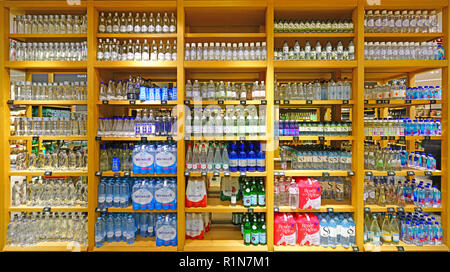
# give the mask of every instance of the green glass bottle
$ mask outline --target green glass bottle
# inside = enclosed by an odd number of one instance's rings
[[[267,243],[267,234],[265,218],[265,214],[261,214],[261,216],[259,222],[259,244],[264,245],[268,244]]]
[[[259,222],[256,216],[256,214],[253,218],[251,226],[251,244],[253,245],[257,245],[259,244],[260,230],[259,226]]]
[[[243,234],[244,238],[244,244],[246,245],[250,245],[251,243],[251,225],[250,220],[248,216],[246,216],[244,220]]]

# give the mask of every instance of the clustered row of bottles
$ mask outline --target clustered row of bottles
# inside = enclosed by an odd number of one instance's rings
[[[290,169],[305,170],[352,170],[352,156],[351,149],[343,147],[341,148],[337,148],[321,145],[290,145],[283,143],[279,148],[279,153],[281,168],[281,170],[288,170],[288,162],[290,162]]]
[[[11,82],[10,93],[10,98],[13,100],[87,100],[87,86],[86,81],[81,81],[69,82],[69,81],[49,83],[45,82],[16,81]]]
[[[427,245],[443,245],[443,231],[441,223],[433,216],[422,212],[406,213],[402,212],[394,213],[373,213],[369,214],[366,211],[364,221],[364,242],[374,246],[389,245],[398,245],[400,241],[408,245],[422,246]]]
[[[196,79],[192,85],[191,80],[187,80],[185,87],[186,93],[186,99],[191,100],[204,100],[208,101],[217,100],[256,100],[265,99],[266,95],[266,91],[264,81],[251,83],[233,83],[227,82],[226,85],[223,81],[217,82],[213,82],[211,79],[208,83],[204,82],[199,83]]]
[[[335,248],[339,246],[347,248],[356,244],[355,238],[355,223],[351,213],[275,213],[274,226],[274,245],[279,246],[293,246],[297,245],[304,246],[318,246]]]
[[[332,79],[329,81],[322,81],[316,80],[313,82],[301,83],[303,82],[295,83],[289,83],[275,84],[274,89],[275,100],[352,100],[352,82],[345,78],[342,82],[339,78],[336,82]]]
[[[175,61],[177,57],[176,40],[166,40],[164,45],[163,40],[159,40],[159,44],[156,43],[156,40],[152,40],[151,45],[146,38],[141,46],[139,39],[135,41],[129,38],[129,41],[123,40],[122,45],[118,40],[114,38],[110,41],[108,37],[106,40],[98,39],[97,52],[97,60],[100,61]]]
[[[185,136],[204,137],[241,136],[266,136],[266,107],[250,105],[245,107],[241,105],[234,106],[232,105],[227,105],[225,110],[216,105],[212,105],[204,108],[200,107],[194,107],[191,114],[190,112],[186,113],[185,124]]]
[[[133,244],[139,236],[143,238],[151,237],[155,237],[156,241],[156,246],[177,246],[177,217],[176,213],[102,213],[95,223],[95,247],[102,247],[105,243],[122,242],[129,244]]]
[[[38,170],[63,171],[87,171],[88,156],[87,147],[70,149],[62,147],[56,147],[51,150],[47,149],[42,149],[38,152],[32,152],[28,153],[27,151],[20,152],[17,156],[15,162],[15,170],[25,170],[34,171]]]
[[[127,14],[123,11],[119,17],[119,12],[108,12],[105,16],[105,12],[100,12],[98,20],[98,33],[176,33],[177,23],[175,14],[172,12],[169,18],[168,12],[164,12],[163,17],[159,11],[156,16],[151,11],[149,15],[143,11],[142,16],[140,12],[135,13],[133,17],[132,11]]]
[[[12,18],[12,33],[15,34],[83,34],[87,33],[87,15],[55,14],[47,14],[33,15],[27,14],[29,15],[17,15]]]
[[[135,117],[115,117],[99,118],[99,125],[97,133],[98,136],[134,136],[138,137],[147,136],[176,136],[177,128],[176,117],[173,116],[174,112],[173,111],[157,110],[138,110]]]
[[[419,119],[411,120],[408,118],[396,119],[384,118],[382,119],[365,119],[364,124],[364,128],[365,136],[441,136],[442,130],[441,124],[440,120]]]
[[[429,86],[407,87],[404,81],[394,81],[391,83],[372,85],[366,85],[364,91],[364,100],[430,100],[438,100],[442,99],[442,90],[440,86]]]
[[[75,247],[77,244],[81,246],[86,246],[88,242],[88,218],[87,213],[63,212],[31,212],[30,214],[22,213],[17,213],[11,214],[10,221],[7,227],[7,231],[6,244],[9,246],[17,246],[24,247],[33,246],[39,243],[52,242],[73,242]]]
[[[365,144],[364,155],[365,160],[364,161],[365,169],[381,171],[400,171],[404,169],[430,170],[431,171],[436,170],[436,160],[432,154],[428,154],[415,151],[408,152],[403,148],[391,148],[385,147],[383,150],[381,147],[371,144]]]
[[[380,206],[391,205],[395,205],[403,207],[407,205],[414,205],[418,207],[429,208],[431,207],[436,208],[441,208],[441,193],[437,186],[432,184],[432,182],[428,180],[421,180],[416,183],[416,179],[409,180],[404,177],[365,177],[364,186],[364,204],[375,204]]]
[[[279,136],[352,136],[352,122],[317,122],[305,121],[301,122],[294,120],[279,120],[275,122],[275,128],[279,128],[274,132]]]
[[[207,172],[211,173],[216,172],[263,172],[266,170],[265,159],[265,152],[262,147],[261,143],[247,141],[238,143],[228,142],[219,143],[215,142],[204,143],[206,142],[197,142],[193,144],[189,143],[187,149],[185,171],[188,172]]]
[[[185,61],[215,61],[234,60],[232,61],[266,60],[267,54],[266,42],[247,42],[243,43],[241,42],[237,43],[225,42],[206,42],[202,43],[186,43],[185,50]]]
[[[257,246],[258,245],[267,245],[267,234],[265,217],[265,213],[232,213],[232,223],[238,225],[236,224],[240,224],[241,228],[241,234],[243,238],[244,245],[248,246],[251,245]]]
[[[87,207],[88,201],[88,194],[87,177],[69,177],[63,178],[41,177],[35,177],[29,183],[25,180],[12,182],[11,193],[11,206],[14,207],[20,206],[37,207]]]
[[[185,222],[185,238],[188,239],[199,240],[203,240],[206,233],[210,231],[211,229],[211,214],[209,213],[186,213]]]
[[[10,40],[9,47],[9,51],[10,61],[87,61],[87,42],[21,42],[13,40]]]
[[[13,125],[15,129],[15,136],[20,136],[86,136],[86,129],[87,115],[82,113],[73,113],[72,117],[15,117],[13,121]]]
[[[365,13],[364,22],[365,32],[372,33],[380,33],[378,32],[387,33],[435,33],[440,32],[440,28],[436,10],[388,10],[366,10]]]
[[[266,203],[266,197],[265,192],[264,179],[260,177],[220,177],[220,201],[229,201],[231,206],[236,206],[237,202],[241,200],[244,207],[265,207]]]
[[[277,19],[274,23],[274,33],[288,33],[286,32],[294,33],[346,33],[354,31],[354,25],[352,19],[326,19],[328,20],[320,19],[322,20],[316,19],[317,20],[311,19],[302,20],[290,19],[284,19],[286,20]]]
[[[120,80],[116,81],[112,79],[109,79],[108,83],[102,82],[100,83],[99,100],[116,100],[123,101],[127,100],[156,101],[177,101],[177,87],[172,83],[164,84],[152,82],[150,79],[145,79],[140,76],[136,76],[130,75],[128,80]]]
[[[152,178],[130,177],[120,178],[111,177],[109,178],[105,177],[100,180],[98,191],[98,207],[99,209],[115,207],[116,208],[126,208],[131,205],[132,205],[133,210],[172,210],[177,208],[177,185],[176,178],[164,178],[160,177]]]
[[[445,53],[441,43],[436,42],[438,41],[420,42],[412,42],[414,41],[406,42],[389,42],[381,42],[375,41],[377,42],[364,42],[364,56],[366,60],[445,60]]]
[[[137,174],[177,174],[177,152],[176,143],[172,141],[158,142],[146,142],[144,141],[133,145],[125,142],[119,143],[106,143],[101,145],[100,154],[100,171],[111,171],[115,172],[124,171],[124,172],[128,171]]]
[[[323,49],[320,41],[317,41],[315,47],[311,46],[309,41],[307,39],[304,47],[299,44],[298,40],[296,40],[292,48],[288,45],[288,41],[284,41],[282,48],[275,48],[274,55],[274,60],[339,60],[355,60],[355,48],[352,40],[349,41],[347,47],[344,47],[342,41],[338,41],[336,46],[334,48],[329,40]]]

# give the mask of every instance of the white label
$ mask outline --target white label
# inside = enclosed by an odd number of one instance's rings
[[[156,154],[155,161],[156,165],[163,167],[167,167],[171,166],[175,163],[176,159],[176,158],[172,153],[166,152],[163,152]]]
[[[176,236],[176,229],[172,228],[172,227],[167,225],[163,225],[163,226],[156,230],[156,236],[160,239],[164,241],[168,241],[173,240]]]
[[[175,193],[171,190],[167,188],[161,188],[155,192],[155,199],[157,202],[165,204],[168,203],[172,202],[175,198]]]
[[[133,164],[139,167],[147,167],[153,165],[154,161],[154,158],[152,154],[145,152],[138,152],[133,158]]]
[[[151,202],[153,198],[153,196],[151,192],[145,189],[139,189],[132,194],[132,201],[138,204],[145,205]]]

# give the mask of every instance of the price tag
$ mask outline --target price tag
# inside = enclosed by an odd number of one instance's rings
[[[357,246],[352,246],[353,253],[354,252],[359,252],[359,247]]]
[[[368,140],[372,140],[373,139],[372,136],[366,136],[367,141]]]
[[[162,106],[163,105],[167,105],[167,101],[163,100],[165,101],[161,101]]]
[[[328,172],[322,172],[322,177],[329,177],[330,175],[330,173]]]
[[[325,137],[323,136],[319,136],[318,139],[320,141],[324,141],[325,139]]]
[[[245,136],[240,136],[239,139],[241,141],[245,141],[246,137],[245,139]]]
[[[247,172],[240,172],[240,176],[243,177],[247,176],[246,173]]]
[[[103,212],[104,213],[108,211],[108,208],[106,207],[102,208],[98,208],[98,207],[94,210],[97,212]]]
[[[285,176],[285,173],[283,172],[275,172],[275,175],[278,176]]]
[[[240,103],[240,105],[246,105],[246,101],[245,100],[241,100]]]
[[[283,104],[290,104],[290,101],[289,100],[285,100],[284,99]]]
[[[248,208],[248,213],[253,213],[254,211],[254,209],[252,208]]]
[[[135,105],[136,103],[136,101],[134,100],[130,100],[129,103],[131,105]]]
[[[44,213],[52,211],[51,210],[51,208],[49,207],[44,207],[43,210]]]
[[[383,100],[376,100],[376,104],[383,104]]]
[[[186,172],[188,171],[184,172],[184,176],[190,176],[190,172]]]
[[[405,136],[399,136],[399,140],[405,141]]]
[[[415,207],[414,211],[415,209],[415,212],[422,212],[422,208],[420,207]]]
[[[390,100],[384,100],[384,104],[390,104]]]
[[[387,140],[388,139],[387,136],[381,136],[381,138],[379,139],[383,140]]]
[[[394,213],[395,211],[396,210],[392,207],[388,207],[387,210],[389,213]]]
[[[354,171],[348,171],[348,176],[354,176],[355,175]]]
[[[327,208],[327,212],[329,213],[333,213],[334,212],[334,208]]]
[[[218,105],[223,105],[224,103],[224,101],[222,100],[218,100]]]
[[[115,172],[113,175],[113,177],[120,177],[120,173],[119,172]]]
[[[95,176],[102,176],[102,172],[101,171],[97,171],[95,174]]]
[[[387,174],[389,176],[395,176],[395,172],[393,171],[388,171]]]
[[[131,172],[128,171],[124,172],[124,177],[130,177],[130,173]]]
[[[11,104],[9,105],[14,104],[14,100],[9,100],[8,99],[7,104]]]
[[[429,100],[430,104],[436,104],[436,100],[430,100],[430,102]]]
[[[405,104],[411,104],[413,102],[410,100],[405,100]]]
[[[402,207],[398,207],[397,210],[399,212],[404,212],[404,208]]]
[[[312,104],[314,102],[311,100],[306,100],[306,104]]]
[[[364,100],[364,104],[369,104],[369,101],[368,100]]]
[[[367,176],[373,176],[373,172],[371,171],[366,171],[365,174]]]
[[[220,173],[216,171],[214,171],[213,174],[214,177],[219,177],[220,175]]]
[[[44,176],[52,176],[52,171],[45,171],[44,174]]]
[[[101,137],[100,136],[96,136],[95,139],[95,140],[100,141],[101,141]]]
[[[190,100],[184,100],[184,103],[185,105],[189,105],[190,104]]]
[[[293,136],[293,140],[296,141],[300,140],[299,139],[299,137],[297,136]]]
[[[36,136],[32,137],[32,140],[35,141],[39,141],[39,136]]]
[[[369,212],[370,214],[371,210],[369,207],[365,207],[364,210],[365,212]]]
[[[274,212],[279,212],[279,207],[274,207]]]
[[[147,141],[147,137],[141,137],[141,141]]]
[[[407,171],[407,176],[414,176],[415,174],[415,172],[413,171]]]
[[[349,100],[342,100],[342,104],[347,105],[345,104],[349,104]]]
[[[391,140],[395,140],[396,137],[394,136],[389,136],[389,138],[387,139]]]
[[[425,176],[431,176],[434,174],[430,171],[426,171],[424,172]]]
[[[225,177],[229,177],[230,176],[230,172],[224,172],[224,175]]]
[[[275,105],[279,105],[280,104],[280,100],[275,100],[274,103]]]
[[[403,246],[397,246],[398,252],[404,252],[405,251]]]
[[[172,136],[168,136],[167,139],[169,141],[173,141],[173,137]]]
[[[190,140],[190,136],[185,136],[184,139],[185,140],[187,141]]]
[[[261,105],[267,105],[267,100],[261,100]]]
[[[207,176],[207,172],[206,171],[202,171],[201,174],[202,177],[206,177]]]
[[[109,104],[109,101],[108,100],[104,100],[103,99],[102,104],[105,104],[103,105]]]
[[[432,138],[429,136],[424,136],[424,140],[430,140]]]

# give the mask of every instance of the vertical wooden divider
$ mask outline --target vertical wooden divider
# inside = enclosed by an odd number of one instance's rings
[[[266,98],[267,102],[266,111],[266,133],[267,137],[266,148],[266,168],[267,173],[266,180],[266,209],[267,207],[266,222],[267,240],[268,252],[274,252],[274,196],[273,198],[274,190],[274,153],[275,149],[274,140],[274,130],[273,126],[274,120],[274,68],[273,64],[274,56],[274,0],[268,0],[266,11],[266,32],[267,36],[266,40],[267,56],[266,83]]]
[[[357,67],[353,69],[353,90],[354,110],[352,122],[352,128],[354,139],[352,146],[352,168],[354,169],[355,173],[352,184],[352,205],[355,209],[354,217],[356,228],[356,245],[362,250],[364,246],[363,242],[364,228],[364,201],[363,197],[364,191],[364,178],[365,174],[364,169],[364,4],[365,0],[359,0],[357,7],[353,13],[353,21],[355,22],[356,38],[355,49],[356,47],[356,53],[355,57],[357,61]]]
[[[95,228],[96,214],[95,209],[97,205],[97,178],[95,175],[95,171],[98,167],[99,163],[99,144],[95,139],[97,128],[98,109],[96,104],[97,96],[98,71],[94,70],[94,62],[96,58],[95,35],[96,23],[94,19],[95,15],[93,0],[89,0],[87,3],[87,55],[88,59],[87,66],[87,87],[88,95],[87,108],[88,116],[87,125],[88,147],[88,251],[92,251],[95,245]]]
[[[0,165],[0,193],[2,200],[0,200],[0,209],[1,213],[0,218],[0,251],[2,251],[5,245],[7,225],[9,220],[8,219],[7,203],[9,202],[6,197],[7,195],[6,191],[8,187],[9,179],[8,170],[9,172],[9,160],[5,158],[9,158],[9,146],[7,138],[9,131],[7,122],[9,114],[6,103],[7,95],[9,89],[7,85],[8,72],[5,66],[5,62],[7,54],[6,45],[8,41],[5,31],[6,20],[4,3],[3,0],[0,4],[0,22],[4,23],[0,30],[0,36],[3,39],[0,44],[0,55],[1,71],[0,86],[4,89],[0,94],[0,116],[2,117],[0,121],[0,130],[2,133],[0,145],[0,154],[4,160]]]
[[[185,160],[184,122],[185,111],[184,102],[185,92],[184,88],[185,80],[184,57],[184,38],[185,14],[183,0],[177,0],[177,76],[177,153],[177,196],[178,201],[177,206],[177,217],[178,229],[177,233],[178,241],[178,251],[184,251],[185,235],[185,178],[184,174]]]

